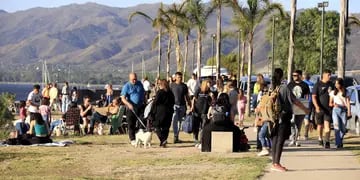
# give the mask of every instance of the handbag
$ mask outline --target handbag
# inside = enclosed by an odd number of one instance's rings
[[[182,124],[182,130],[187,133],[192,133],[193,131],[192,122],[193,124],[193,116],[191,112],[185,116],[185,120]]]

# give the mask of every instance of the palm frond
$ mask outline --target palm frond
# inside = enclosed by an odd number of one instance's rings
[[[153,22],[153,18],[152,18],[146,14],[140,11],[136,11],[132,13],[131,13],[128,18],[129,23],[131,23],[132,19],[135,15],[138,15],[143,16],[143,17],[151,22]]]
[[[356,25],[360,26],[360,19],[356,18],[358,17],[353,16],[349,16],[348,19],[348,25],[352,26],[350,25]]]

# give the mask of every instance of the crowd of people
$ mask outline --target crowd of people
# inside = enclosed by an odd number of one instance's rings
[[[245,108],[248,103],[243,90],[235,88],[238,82],[234,80],[229,80],[225,83],[221,78],[215,82],[211,79],[205,79],[200,82],[194,73],[185,85],[182,72],[177,72],[170,80],[159,79],[152,85],[147,77],[142,81],[138,80],[136,73],[130,73],[128,82],[123,86],[119,97],[115,97],[111,84],[107,85],[103,101],[103,105],[107,107],[107,114],[102,114],[94,109],[91,97],[84,96],[81,104],[78,104],[79,94],[75,86],[71,91],[69,85],[66,81],[59,94],[56,83],[46,85],[40,93],[40,85],[34,85],[33,89],[29,94],[26,101],[21,101],[19,113],[20,120],[16,124],[16,131],[11,135],[22,143],[42,143],[51,142],[50,137],[54,129],[60,122],[52,119],[52,112],[58,110],[62,112],[61,120],[67,125],[72,125],[75,133],[86,135],[94,134],[94,129],[96,124],[102,125],[110,121],[111,125],[110,134],[115,134],[121,125],[123,115],[126,115],[126,120],[129,139],[131,145],[136,145],[135,138],[136,131],[140,128],[154,131],[159,138],[161,147],[166,147],[171,125],[173,129],[174,143],[181,143],[180,137],[181,123],[186,115],[190,113],[192,117],[192,129],[194,145],[203,151],[211,151],[211,131],[232,131],[234,136],[233,151],[246,150],[240,142],[243,134]],[[313,128],[317,128],[319,144],[325,148],[330,148],[330,126],[332,122],[335,130],[335,144],[337,148],[343,148],[343,138],[346,132],[346,118],[351,116],[349,99],[346,93],[343,79],[338,78],[334,86],[330,80],[331,71],[325,70],[320,81],[315,84],[309,81],[310,76],[298,69],[292,73],[292,81],[283,84],[283,70],[275,69],[270,86],[265,82],[263,75],[258,74],[253,90],[252,105],[255,109],[255,125],[258,135],[258,142],[259,156],[269,155],[271,150],[273,158],[273,170],[286,171],[287,169],[280,165],[280,159],[285,140],[290,139],[289,146],[301,146],[300,140],[307,140],[309,131]],[[278,91],[277,101],[280,107],[277,124],[261,118],[256,107],[264,95],[273,91]],[[148,118],[145,120],[141,118],[146,105],[152,101]],[[305,120],[305,132],[304,137],[300,139],[300,132]],[[57,102],[61,99],[61,105]],[[147,124],[151,123],[151,127]]]

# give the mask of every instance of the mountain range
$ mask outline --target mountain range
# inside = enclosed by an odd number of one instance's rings
[[[34,8],[27,10],[9,13],[0,9],[0,67],[26,65],[36,65],[41,60],[46,60],[48,64],[64,64],[100,71],[116,70],[121,73],[129,73],[133,63],[134,71],[140,71],[142,58],[145,60],[145,71],[156,71],[157,59],[157,50],[151,47],[152,42],[156,35],[156,31],[151,26],[150,22],[141,17],[134,18],[132,22],[128,23],[128,15],[135,11],[142,11],[154,18],[160,4],[142,4],[134,7],[122,8],[110,7],[93,3],[75,4],[54,8]],[[256,72],[264,72],[268,67],[268,53],[271,49],[270,44],[265,41],[265,29],[268,17],[259,26],[255,35],[254,56],[254,66]],[[359,59],[360,31],[358,27],[352,30],[347,52],[347,70],[360,69]],[[207,33],[204,38],[203,52],[204,56],[202,63],[212,56],[212,45],[211,34],[215,33],[216,27],[216,15],[212,13],[207,22]],[[223,31],[235,32],[236,28],[231,24],[232,12],[229,8],[222,13],[222,23]],[[237,52],[237,41],[235,37],[223,39],[222,53]],[[189,57],[190,65],[193,58],[193,45],[192,40],[196,39],[194,30],[190,38]],[[163,58],[162,71],[165,71],[165,60],[166,40],[163,39]],[[171,58],[171,68],[172,74],[176,68],[175,58]]]

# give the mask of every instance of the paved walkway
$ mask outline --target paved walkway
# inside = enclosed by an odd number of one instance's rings
[[[302,143],[302,147],[286,147],[288,142],[285,143],[285,148],[281,160],[281,164],[285,166],[289,171],[285,172],[274,172],[270,170],[270,164],[266,169],[265,174],[259,179],[264,180],[298,180],[313,180],[311,179],[320,180],[324,179],[329,180],[340,180],[338,179],[347,180],[360,180],[360,165],[359,158],[353,155],[351,151],[343,150],[338,150],[333,147],[328,150],[323,149],[317,145],[317,141],[307,141]],[[256,135],[252,128],[246,129],[246,133],[250,141],[256,139]]]

